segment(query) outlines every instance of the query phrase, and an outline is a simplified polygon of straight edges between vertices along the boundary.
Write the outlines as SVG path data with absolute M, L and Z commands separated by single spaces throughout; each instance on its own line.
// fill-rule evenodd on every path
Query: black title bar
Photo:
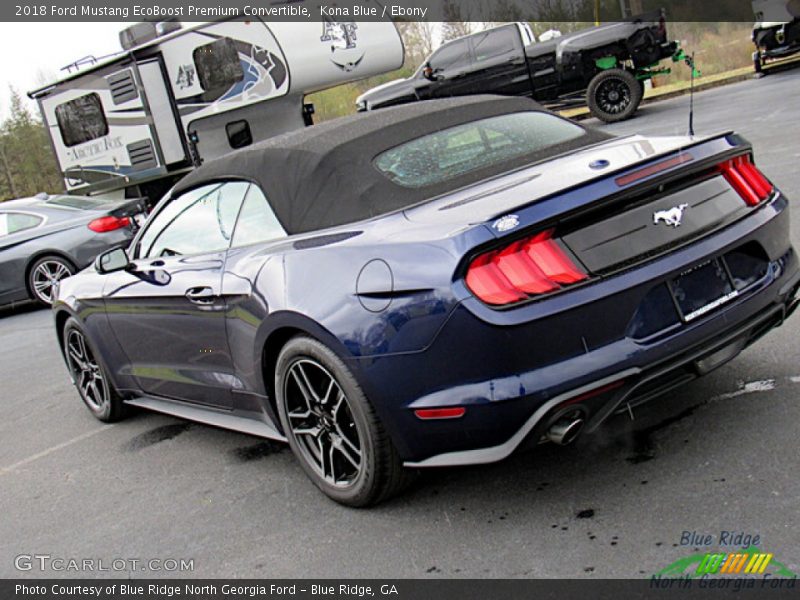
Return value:
M 634 15 L 663 9 L 669 21 L 752 22 L 757 19 L 749 0 L 717 0 L 713 2 L 693 0 L 329 0 L 160 0 L 156 2 L 140 0 L 47 0 L 34 1 L 12 0 L 0 3 L 0 20 L 7 22 L 64 21 L 162 21 L 172 19 L 191 21 L 205 21 L 223 18 L 258 19 L 266 21 L 317 21 L 325 19 L 340 21 L 400 20 L 438 22 L 478 21 L 483 22 L 527 21 L 562 22 L 607 22 L 624 20 Z M 791 13 L 798 5 L 790 0 L 767 0 L 770 14 L 761 16 L 764 21 L 791 20 Z
M 562 600 L 660 598 L 664 600 L 725 597 L 771 599 L 797 597 L 797 580 L 750 576 L 691 579 L 681 578 L 653 578 L 638 580 L 440 580 L 181 580 L 171 579 L 153 580 L 119 579 L 0 580 L 0 598 L 7 600 L 189 600 L 354 600 L 374 598 L 384 600 L 533 600 L 555 599 Z

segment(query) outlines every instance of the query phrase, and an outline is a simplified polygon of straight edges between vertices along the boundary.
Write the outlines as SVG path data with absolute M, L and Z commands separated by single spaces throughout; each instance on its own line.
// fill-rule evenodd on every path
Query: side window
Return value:
M 285 231 L 279 222 L 267 199 L 259 187 L 254 184 L 249 189 L 245 198 L 236 226 L 233 239 L 233 246 L 238 247 L 285 237 Z
M 193 52 L 193 58 L 196 68 L 200 85 L 206 91 L 225 90 L 243 80 L 244 74 L 234 40 L 228 38 L 222 38 L 218 40 L 196 48 Z
M 466 40 L 460 40 L 443 47 L 432 56 L 429 62 L 434 72 L 439 71 L 445 71 L 468 65 L 469 63 L 469 52 L 468 45 Z
M 218 252 L 228 248 L 231 241 L 234 225 L 243 199 L 250 183 L 237 181 L 212 184 L 193 189 L 173 199 L 150 221 L 139 242 L 137 258 L 150 258 Z
M 33 215 L 22 213 L 0 213 L 0 236 L 8 235 L 36 227 L 43 222 L 43 218 Z
M 102 137 L 108 134 L 109 130 L 107 121 L 103 111 L 101 100 L 97 93 L 90 93 L 58 105 L 55 110 L 56 118 L 64 145 L 70 147 Z
M 509 27 L 490 31 L 476 35 L 473 39 L 476 61 L 479 62 L 511 53 L 515 48 L 515 44 L 518 34 L 515 28 Z

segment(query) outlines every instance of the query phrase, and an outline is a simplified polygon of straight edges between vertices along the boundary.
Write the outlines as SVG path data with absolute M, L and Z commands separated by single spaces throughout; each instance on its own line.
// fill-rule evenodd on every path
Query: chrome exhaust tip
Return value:
M 571 443 L 578 437 L 584 426 L 584 420 L 580 418 L 571 417 L 573 418 L 561 418 L 551 425 L 546 434 L 546 438 L 550 441 L 559 445 L 567 445 Z

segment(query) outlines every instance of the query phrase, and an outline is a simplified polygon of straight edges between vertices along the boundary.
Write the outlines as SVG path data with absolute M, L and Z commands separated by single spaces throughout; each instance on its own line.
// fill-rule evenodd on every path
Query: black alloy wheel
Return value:
M 120 419 L 124 413 L 124 406 L 121 399 L 114 389 L 102 364 L 96 359 L 96 355 L 91 345 L 79 323 L 75 318 L 69 318 L 66 324 L 63 333 L 63 346 L 64 356 L 72 379 L 83 401 L 95 417 L 104 422 L 112 422 Z
M 307 475 L 324 493 L 337 502 L 354 507 L 368 506 L 396 494 L 411 480 L 412 474 L 404 468 L 390 439 L 352 373 L 335 353 L 315 339 L 299 335 L 289 341 L 282 350 L 277 363 L 275 378 L 278 411 L 283 429 L 291 448 Z
M 590 83 L 587 93 L 587 100 L 591 113 L 596 117 L 606 122 L 617 122 L 629 118 L 637 109 L 643 97 L 644 87 L 631 72 L 621 69 L 608 69 L 595 76 Z

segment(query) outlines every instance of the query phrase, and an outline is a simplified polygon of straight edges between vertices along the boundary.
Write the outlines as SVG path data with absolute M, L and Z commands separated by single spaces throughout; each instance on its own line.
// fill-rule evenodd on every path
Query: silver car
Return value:
M 47 306 L 52 304 L 57 282 L 90 265 L 96 256 L 113 247 L 127 246 L 144 217 L 145 205 L 141 199 L 112 200 L 108 198 L 64 195 L 49 196 L 42 194 L 35 197 L 8 201 L 0 203 L 0 307 L 33 300 Z

